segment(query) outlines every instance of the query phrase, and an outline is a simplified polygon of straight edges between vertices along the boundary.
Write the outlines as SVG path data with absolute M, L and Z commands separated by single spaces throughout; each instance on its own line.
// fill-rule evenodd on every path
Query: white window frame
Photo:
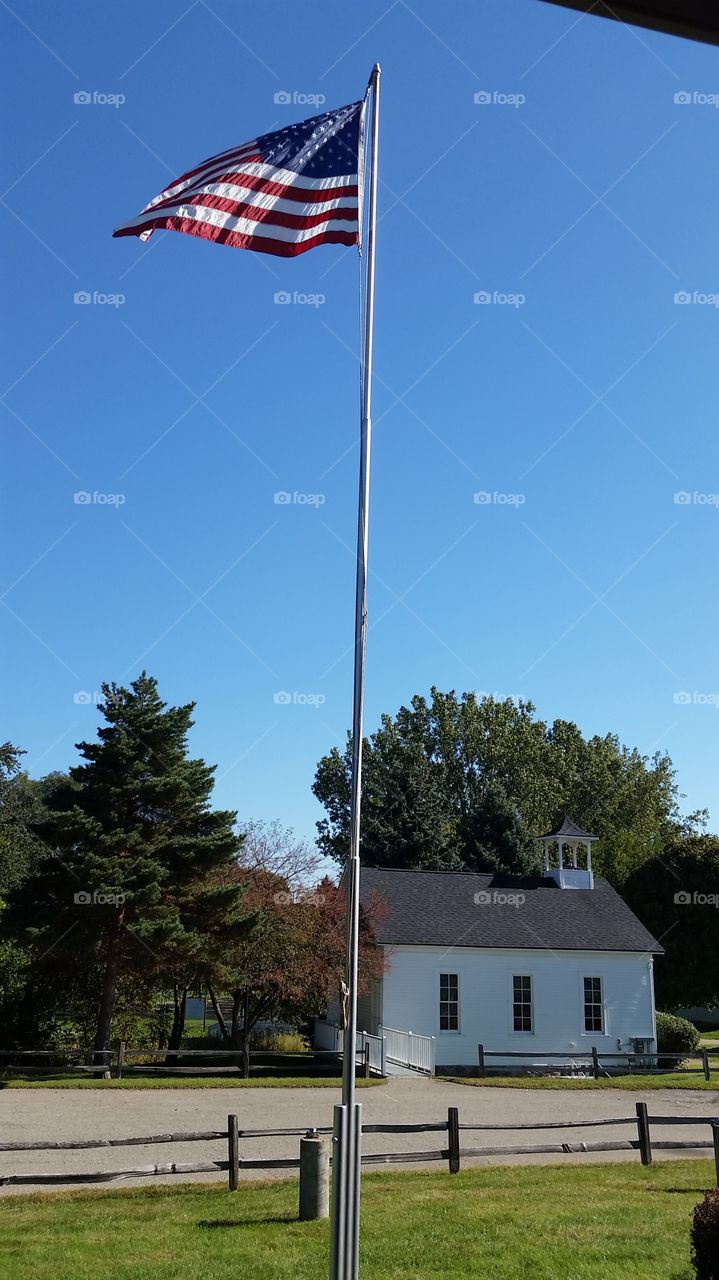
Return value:
M 533 972 L 526 970 L 520 973 L 510 972 L 509 977 L 509 1028 L 511 1035 L 523 1036 L 535 1035 L 535 976 Z M 531 1026 L 529 1030 L 518 1030 L 514 1024 L 514 982 L 515 978 L 528 978 L 530 983 L 530 1010 Z
M 605 1036 L 609 1034 L 606 1001 L 606 983 L 604 973 L 593 972 L 583 973 L 580 977 L 580 1017 L 581 1035 L 587 1037 Z M 602 1024 L 601 1030 L 586 1030 L 585 989 L 585 980 L 598 980 L 600 984 L 600 1004 Z
M 440 1035 L 455 1036 L 461 1034 L 461 996 L 460 975 L 459 971 L 445 970 L 438 970 L 437 977 L 437 1014 L 438 1030 Z M 441 1003 L 453 1003 L 449 1001 L 442 1001 L 442 976 L 453 977 L 456 981 L 456 994 L 457 1028 L 441 1028 Z

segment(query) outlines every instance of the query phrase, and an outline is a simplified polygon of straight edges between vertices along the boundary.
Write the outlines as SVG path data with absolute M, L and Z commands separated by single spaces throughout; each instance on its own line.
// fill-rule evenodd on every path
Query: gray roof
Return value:
M 559 837 L 563 837 L 567 839 L 588 840 L 594 840 L 599 838 L 597 836 L 585 831 L 575 823 L 573 819 L 565 815 L 561 823 L 559 823 L 549 831 L 538 837 L 540 839 L 546 839 Z
M 593 889 L 562 889 L 549 877 L 438 871 L 413 871 L 363 867 L 361 873 L 361 898 L 366 903 L 374 893 L 386 904 L 386 912 L 374 930 L 380 945 L 426 945 L 442 947 L 478 947 L 516 949 L 582 950 L 662 953 L 663 949 L 604 878 L 595 878 Z

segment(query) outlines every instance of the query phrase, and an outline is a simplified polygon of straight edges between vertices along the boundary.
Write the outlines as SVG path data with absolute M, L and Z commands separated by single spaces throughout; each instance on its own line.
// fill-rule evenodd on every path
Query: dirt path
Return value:
M 0 1091 L 0 1138 L 1 1142 L 48 1140 L 61 1141 L 150 1135 L 164 1132 L 225 1129 L 229 1112 L 238 1114 L 240 1128 L 329 1127 L 340 1092 L 333 1089 L 228 1089 L 206 1090 L 63 1090 L 37 1089 Z M 364 1123 L 414 1123 L 446 1120 L 448 1106 L 458 1106 L 461 1124 L 494 1125 L 562 1121 L 569 1127 L 546 1133 L 462 1133 L 464 1146 L 505 1146 L 522 1143 L 571 1142 L 636 1138 L 636 1127 L 612 1126 L 586 1130 L 571 1127 L 576 1120 L 634 1117 L 636 1101 L 647 1101 L 651 1115 L 688 1116 L 719 1116 L 719 1093 L 653 1089 L 646 1092 L 525 1090 L 470 1087 L 436 1081 L 396 1079 L 381 1087 L 360 1091 Z M 226 1159 L 226 1143 L 220 1141 L 61 1152 L 0 1152 L 0 1175 L 34 1173 L 41 1174 L 120 1170 L 155 1163 Z M 365 1152 L 429 1150 L 445 1146 L 445 1134 L 365 1135 Z M 609 1154 L 493 1156 L 463 1162 L 467 1165 L 639 1159 L 635 1151 Z M 242 1139 L 240 1155 L 246 1158 L 295 1158 L 299 1153 L 299 1137 Z M 709 1127 L 656 1126 L 652 1126 L 653 1139 L 711 1138 Z M 129 1179 L 107 1185 L 173 1184 L 178 1176 L 162 1179 Z M 19 1187 L 0 1187 L 0 1195 L 48 1188 L 35 1184 Z M 187 1181 L 224 1180 L 225 1174 L 192 1174 Z M 274 1176 L 266 1172 L 244 1171 L 241 1178 Z

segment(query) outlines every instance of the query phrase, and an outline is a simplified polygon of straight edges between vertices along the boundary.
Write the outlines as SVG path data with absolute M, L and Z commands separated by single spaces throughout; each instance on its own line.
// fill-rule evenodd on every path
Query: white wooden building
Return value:
M 490 1066 L 528 1067 L 553 1064 L 545 1055 L 566 1052 L 568 1062 L 596 1047 L 599 1053 L 637 1052 L 650 1054 L 656 1047 L 652 960 L 662 949 L 607 881 L 593 876 L 590 853 L 595 838 L 568 818 L 544 836 L 545 870 L 543 875 L 516 877 L 487 874 L 362 868 L 362 898 L 366 902 L 374 895 L 385 902 L 387 911 L 377 929 L 377 942 L 384 948 L 387 970 L 360 1001 L 358 1027 L 374 1036 L 387 1029 L 434 1038 L 433 1052 L 437 1067 L 477 1067 L 479 1042 L 489 1051 L 527 1053 L 526 1060 L 493 1058 Z

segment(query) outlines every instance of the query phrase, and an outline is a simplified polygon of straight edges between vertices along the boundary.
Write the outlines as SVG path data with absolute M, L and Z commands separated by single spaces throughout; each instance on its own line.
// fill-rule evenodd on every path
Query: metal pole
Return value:
M 346 1022 L 343 1039 L 342 1106 L 335 1109 L 330 1268 L 330 1280 L 356 1280 L 358 1274 L 361 1138 L 361 1109 L 355 1103 L 355 1090 L 360 902 L 360 827 L 364 676 L 367 622 L 367 572 L 371 438 L 371 402 L 374 324 L 376 212 L 377 208 L 380 67 L 376 63 L 371 74 L 367 94 L 371 93 L 372 113 L 369 155 L 370 161 L 366 251 L 366 282 L 364 340 L 361 358 L 361 416 L 354 654 L 350 855 L 347 878 L 347 948 L 346 977 L 348 992 Z
M 367 618 L 367 568 L 371 439 L 371 400 L 374 324 L 375 260 L 375 236 L 378 175 L 377 171 L 380 67 L 376 64 L 369 79 L 372 96 L 372 126 L 371 131 L 366 283 L 366 306 L 364 340 L 361 368 L 361 420 L 354 656 L 354 690 L 353 703 L 350 858 L 348 881 L 347 984 L 349 990 L 346 1027 L 344 1033 L 342 1103 L 351 1109 L 355 1100 L 355 1075 L 359 930 L 360 828 L 364 677 Z

